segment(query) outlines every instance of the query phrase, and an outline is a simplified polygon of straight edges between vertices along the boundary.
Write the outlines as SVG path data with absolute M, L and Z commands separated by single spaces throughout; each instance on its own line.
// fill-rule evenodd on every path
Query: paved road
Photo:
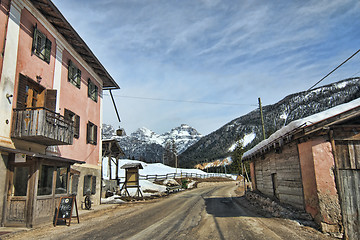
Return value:
M 69 227 L 63 226 L 49 227 L 25 233 L 21 236 L 13 236 L 17 239 L 133 239 L 194 239 L 198 240 L 207 239 L 291 239 L 331 239 L 311 228 L 301 226 L 293 221 L 282 219 L 262 217 L 250 211 L 243 199 L 235 196 L 234 190 L 237 186 L 233 183 L 225 183 L 200 188 L 175 194 L 165 199 L 151 203 L 137 204 L 130 206 L 112 209 L 96 217 L 83 220 L 80 224 L 74 223 Z

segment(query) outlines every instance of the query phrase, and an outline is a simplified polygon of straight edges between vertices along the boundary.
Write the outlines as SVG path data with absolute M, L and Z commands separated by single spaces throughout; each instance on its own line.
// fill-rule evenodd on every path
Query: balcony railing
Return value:
M 11 136 L 15 138 L 38 143 L 44 145 L 48 146 L 55 145 L 71 145 L 73 142 L 73 121 L 65 119 L 64 116 L 49 110 L 45 108 L 27 108 L 25 109 L 14 109 L 12 128 L 12 132 Z

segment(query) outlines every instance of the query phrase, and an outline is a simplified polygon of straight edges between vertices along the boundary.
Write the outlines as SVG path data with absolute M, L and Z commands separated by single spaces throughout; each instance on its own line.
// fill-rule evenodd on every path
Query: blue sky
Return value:
M 113 91 L 122 121 L 119 125 L 108 93 L 104 91 L 104 123 L 123 127 L 128 134 L 144 126 L 160 134 L 185 123 L 195 128 L 204 135 L 216 130 L 228 122 L 257 108 L 258 97 L 261 97 L 263 105 L 273 104 L 289 94 L 306 90 L 360 48 L 360 2 L 356 0 L 275 1 L 245 0 L 241 1 L 201 0 L 76 0 L 52 0 L 121 87 L 119 91 Z M 322 82 L 319 86 L 351 77 L 360 76 L 360 53 Z M 164 101 L 141 99 L 137 97 L 188 101 L 190 102 Z M 191 103 L 192 102 L 210 102 L 219 104 Z

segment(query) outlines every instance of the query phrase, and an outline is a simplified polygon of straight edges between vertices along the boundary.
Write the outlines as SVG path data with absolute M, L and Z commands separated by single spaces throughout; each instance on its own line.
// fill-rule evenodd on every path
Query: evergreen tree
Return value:
M 245 151 L 243 146 L 242 141 L 238 140 L 235 148 L 231 154 L 232 162 L 230 166 L 229 165 L 229 170 L 233 173 L 235 173 L 239 175 L 241 174 L 241 160 L 243 155 Z

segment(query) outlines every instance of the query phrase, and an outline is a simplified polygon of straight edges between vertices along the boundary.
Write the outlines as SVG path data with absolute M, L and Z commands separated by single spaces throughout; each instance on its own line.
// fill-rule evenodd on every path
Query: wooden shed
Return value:
M 250 161 L 250 166 L 253 188 L 279 201 L 304 210 L 310 214 L 323 231 L 335 235 L 344 234 L 344 239 L 360 239 L 360 187 L 360 98 L 349 103 L 337 106 L 328 110 L 291 123 L 275 133 L 244 154 L 242 161 Z

